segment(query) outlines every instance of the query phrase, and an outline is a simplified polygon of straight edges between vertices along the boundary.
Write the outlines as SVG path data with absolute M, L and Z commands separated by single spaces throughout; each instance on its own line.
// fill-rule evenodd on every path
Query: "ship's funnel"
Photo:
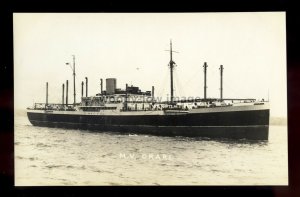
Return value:
M 117 86 L 116 82 L 117 84 L 117 82 L 116 78 L 107 78 L 106 81 L 106 90 L 107 94 L 115 94 L 115 90 Z

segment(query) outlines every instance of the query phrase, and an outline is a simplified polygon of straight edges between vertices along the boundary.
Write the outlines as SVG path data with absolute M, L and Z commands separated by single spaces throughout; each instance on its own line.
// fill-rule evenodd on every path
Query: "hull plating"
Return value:
M 132 115 L 128 116 L 108 115 L 110 116 L 100 115 L 83 115 L 77 114 L 72 115 L 49 113 L 41 113 L 27 112 L 29 120 L 34 126 L 57 127 L 61 128 L 84 129 L 96 131 L 110 131 L 126 133 L 149 134 L 167 136 L 179 136 L 200 137 L 223 138 L 241 139 L 268 140 L 269 120 L 269 110 L 253 110 L 251 111 L 238 111 L 211 113 L 192 113 L 177 115 L 150 115 L 136 116 Z

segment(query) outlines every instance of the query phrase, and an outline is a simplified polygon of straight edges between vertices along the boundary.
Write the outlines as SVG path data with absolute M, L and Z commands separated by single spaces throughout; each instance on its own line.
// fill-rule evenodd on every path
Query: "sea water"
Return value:
M 107 132 L 93 132 L 85 130 L 79 130 L 39 127 L 32 126 L 28 120 L 25 111 L 17 111 L 15 115 L 15 185 L 21 186 L 44 185 L 284 185 L 288 184 L 287 141 L 287 126 L 269 126 L 269 141 L 256 141 L 200 138 L 178 137 L 166 137 L 147 135 L 126 134 Z

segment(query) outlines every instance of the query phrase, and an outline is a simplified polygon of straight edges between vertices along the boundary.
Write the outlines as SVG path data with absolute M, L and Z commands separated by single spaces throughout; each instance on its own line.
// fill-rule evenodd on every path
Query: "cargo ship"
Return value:
M 88 130 L 99 132 L 113 132 L 135 134 L 146 134 L 164 136 L 177 136 L 238 139 L 261 140 L 268 140 L 269 132 L 269 115 L 270 111 L 268 101 L 263 100 L 259 101 L 249 98 L 243 99 L 223 98 L 223 65 L 220 66 L 220 98 L 207 98 L 206 91 L 207 87 L 206 82 L 207 63 L 205 62 L 203 66 L 204 70 L 204 97 L 196 99 L 183 99 L 179 100 L 174 98 L 173 77 L 173 69 L 176 64 L 173 60 L 172 42 L 170 42 L 170 60 L 169 64 L 170 72 L 170 100 L 166 101 L 160 101 L 154 97 L 154 88 L 152 85 L 152 91 L 141 91 L 139 87 L 126 85 L 125 89 L 117 89 L 117 78 L 110 78 L 106 79 L 106 90 L 103 90 L 103 80 L 100 78 L 101 86 L 100 93 L 93 96 L 88 96 L 88 77 L 85 78 L 85 96 L 84 93 L 84 82 L 81 83 L 81 102 L 76 103 L 75 70 L 75 56 L 73 56 L 73 64 L 74 96 L 74 100 L 73 104 L 68 104 L 68 79 L 66 82 L 66 92 L 64 83 L 62 86 L 62 102 L 58 104 L 48 103 L 48 81 L 46 84 L 46 103 L 35 103 L 33 107 L 27 108 L 27 115 L 30 122 L 33 126 L 66 128 Z

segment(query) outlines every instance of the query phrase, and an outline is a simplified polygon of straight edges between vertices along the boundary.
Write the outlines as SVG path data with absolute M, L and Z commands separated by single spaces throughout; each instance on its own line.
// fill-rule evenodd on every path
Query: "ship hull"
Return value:
M 88 130 L 95 131 L 108 131 L 124 133 L 147 134 L 166 136 L 180 136 L 197 137 L 220 138 L 242 139 L 261 140 L 268 140 L 269 126 L 269 109 L 259 109 L 261 110 L 238 111 L 226 111 L 206 113 L 191 113 L 176 115 L 100 115 L 78 114 L 57 114 L 54 112 L 49 113 L 45 112 L 27 112 L 28 118 L 32 125 L 37 126 L 50 127 L 67 128 Z

